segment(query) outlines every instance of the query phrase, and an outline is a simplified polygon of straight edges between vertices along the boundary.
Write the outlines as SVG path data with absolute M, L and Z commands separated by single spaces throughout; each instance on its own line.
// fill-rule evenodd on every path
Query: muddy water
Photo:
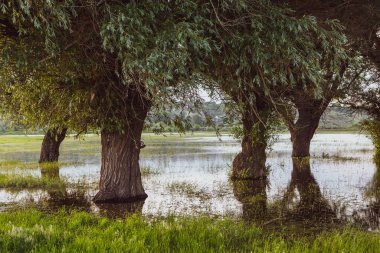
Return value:
M 267 162 L 270 173 L 267 181 L 254 181 L 232 182 L 228 181 L 228 172 L 234 156 L 241 149 L 237 141 L 225 135 L 220 139 L 213 137 L 158 138 L 145 135 L 143 139 L 147 145 L 141 156 L 141 165 L 148 174 L 142 178 L 148 197 L 144 202 L 120 205 L 95 205 L 89 200 L 95 195 L 100 171 L 99 142 L 94 142 L 90 151 L 67 152 L 63 146 L 61 161 L 80 161 L 81 165 L 61 167 L 54 175 L 67 179 L 69 184 L 66 188 L 52 191 L 37 190 L 31 191 L 26 190 L 18 191 L 0 190 L 0 205 L 3 209 L 9 206 L 37 203 L 40 207 L 54 209 L 62 207 L 80 207 L 90 211 L 119 217 L 131 212 L 140 212 L 144 215 L 151 216 L 174 214 L 190 214 L 231 215 L 254 221 L 265 226 L 288 223 L 301 225 L 306 228 L 311 224 L 327 225 L 350 221 L 361 225 L 370 230 L 377 230 L 380 226 L 380 170 L 373 161 L 371 141 L 364 136 L 356 134 L 317 134 L 312 141 L 312 159 L 302 161 L 294 161 L 290 158 L 291 146 L 288 135 L 284 134 L 279 136 L 272 149 Z M 1 159 L 20 159 L 26 161 L 32 161 L 38 158 L 38 152 L 20 152 L 0 154 Z M 41 177 L 40 169 L 28 170 L 22 169 L 16 173 L 32 173 Z

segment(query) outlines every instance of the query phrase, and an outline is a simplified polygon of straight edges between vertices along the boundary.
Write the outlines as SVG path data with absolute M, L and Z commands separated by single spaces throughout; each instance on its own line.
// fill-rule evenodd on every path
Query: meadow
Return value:
M 143 139 L 147 146 L 142 152 L 140 161 L 143 181 L 148 197 L 145 201 L 126 204 L 96 204 L 91 201 L 98 188 L 100 152 L 100 140 L 98 135 L 88 135 L 79 140 L 73 137 L 68 138 L 62 143 L 60 163 L 37 164 L 42 136 L 0 136 L 0 252 L 215 252 L 380 252 L 379 215 L 379 169 L 372 159 L 372 145 L 365 136 L 355 133 L 323 133 L 317 134 L 312 144 L 314 152 L 306 164 L 306 173 L 299 174 L 290 159 L 289 135 L 280 135 L 268 157 L 269 179 L 261 183 L 248 181 L 234 182 L 229 179 L 230 162 L 239 149 L 239 142 L 226 135 L 218 137 L 209 133 L 157 136 L 153 134 L 144 134 Z

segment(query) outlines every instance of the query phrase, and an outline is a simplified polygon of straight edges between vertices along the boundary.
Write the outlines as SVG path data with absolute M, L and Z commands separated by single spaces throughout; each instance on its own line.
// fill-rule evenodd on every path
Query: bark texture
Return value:
M 47 131 L 45 135 L 42 143 L 40 156 L 39 163 L 48 162 L 57 162 L 59 158 L 59 151 L 60 145 L 66 136 L 67 128 L 62 128 L 64 129 L 60 130 L 56 128 L 52 128 Z
M 289 128 L 291 135 L 292 147 L 293 145 L 292 152 L 292 157 L 310 157 L 310 147 L 311 141 L 319 124 L 320 119 L 327 106 L 327 103 L 320 102 L 322 103 L 314 103 L 316 107 L 307 105 L 298 109 L 298 118 L 295 124 Z
M 126 99 L 127 104 L 125 114 L 126 121 L 123 127 L 123 131 L 117 130 L 101 130 L 101 137 L 102 152 L 101 165 L 101 174 L 100 178 L 99 191 L 94 198 L 94 201 L 98 203 L 107 202 L 130 202 L 145 199 L 147 195 L 144 190 L 142 183 L 139 162 L 140 149 L 142 148 L 141 136 L 145 119 L 150 108 L 150 102 L 142 97 L 134 90 L 128 90 L 128 95 Z
M 248 104 L 244 106 L 242 119 L 243 127 L 242 150 L 234 159 L 232 166 L 233 167 L 232 176 L 233 179 L 265 179 L 267 175 L 266 162 L 267 134 L 267 122 L 270 115 L 270 108 L 264 101 L 257 99 L 255 107 L 252 107 Z

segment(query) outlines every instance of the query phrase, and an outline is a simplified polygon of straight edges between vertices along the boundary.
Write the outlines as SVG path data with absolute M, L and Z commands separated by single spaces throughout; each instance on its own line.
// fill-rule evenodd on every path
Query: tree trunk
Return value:
M 298 110 L 299 113 L 297 122 L 293 127 L 289 128 L 291 135 L 291 139 L 293 147 L 292 152 L 292 157 L 310 157 L 310 147 L 311 141 L 319 124 L 320 119 L 326 107 L 322 108 L 316 107 L 314 108 L 302 108 Z
M 270 115 L 270 109 L 264 102 L 257 100 L 256 113 L 248 106 L 246 108 L 242 120 L 243 128 L 242 151 L 235 157 L 232 165 L 233 169 L 232 174 L 232 179 L 265 179 L 267 175 L 266 164 L 267 132 L 267 127 L 266 125 Z
M 56 128 L 52 128 L 47 131 L 45 135 L 42 143 L 40 156 L 39 163 L 48 162 L 57 162 L 59 157 L 59 151 L 60 145 L 66 136 L 67 128 L 62 128 L 64 129 L 60 130 Z
M 145 119 L 150 108 L 150 101 L 145 100 L 137 94 L 131 95 L 134 91 L 130 91 L 127 102 L 129 106 L 126 112 L 126 122 L 123 131 L 117 130 L 101 130 L 101 137 L 102 152 L 101 165 L 101 174 L 99 187 L 99 191 L 94 198 L 94 202 L 100 203 L 105 202 L 129 202 L 144 199 L 147 197 L 142 184 L 139 162 L 140 149 L 142 148 L 141 136 Z

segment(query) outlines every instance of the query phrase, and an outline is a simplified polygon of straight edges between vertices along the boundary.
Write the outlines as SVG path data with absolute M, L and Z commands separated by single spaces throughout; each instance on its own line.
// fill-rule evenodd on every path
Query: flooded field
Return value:
M 295 226 L 308 230 L 322 226 L 334 226 L 349 221 L 360 225 L 369 230 L 378 230 L 380 226 L 380 170 L 373 161 L 372 142 L 362 134 L 318 134 L 313 138 L 311 159 L 300 162 L 292 161 L 290 137 L 286 134 L 280 135 L 268 158 L 269 178 L 265 181 L 245 181 L 233 182 L 229 180 L 229 172 L 233 157 L 240 151 L 240 143 L 228 136 L 217 137 L 202 135 L 187 135 L 183 137 L 172 135 L 165 137 L 146 134 L 143 139 L 147 146 L 142 151 L 140 162 L 142 169 L 144 187 L 149 197 L 143 202 L 132 204 L 108 204 L 96 205 L 90 201 L 97 191 L 97 184 L 100 173 L 100 139 L 96 136 L 86 136 L 85 141 L 65 140 L 61 149 L 60 166 L 43 170 L 34 164 L 39 158 L 40 137 L 0 137 L 0 148 L 1 174 L 31 175 L 46 178 L 62 179 L 64 183 L 55 188 L 45 189 L 40 188 L 28 189 L 17 187 L 0 189 L 0 209 L 5 210 L 10 208 L 34 205 L 45 210 L 56 210 L 62 208 L 81 208 L 99 214 L 120 217 L 132 212 L 141 212 L 144 216 L 189 215 L 206 214 L 216 216 L 232 216 L 254 221 L 264 227 Z M 25 145 L 16 138 L 27 140 Z M 12 142 L 5 142 L 4 138 L 11 138 Z

